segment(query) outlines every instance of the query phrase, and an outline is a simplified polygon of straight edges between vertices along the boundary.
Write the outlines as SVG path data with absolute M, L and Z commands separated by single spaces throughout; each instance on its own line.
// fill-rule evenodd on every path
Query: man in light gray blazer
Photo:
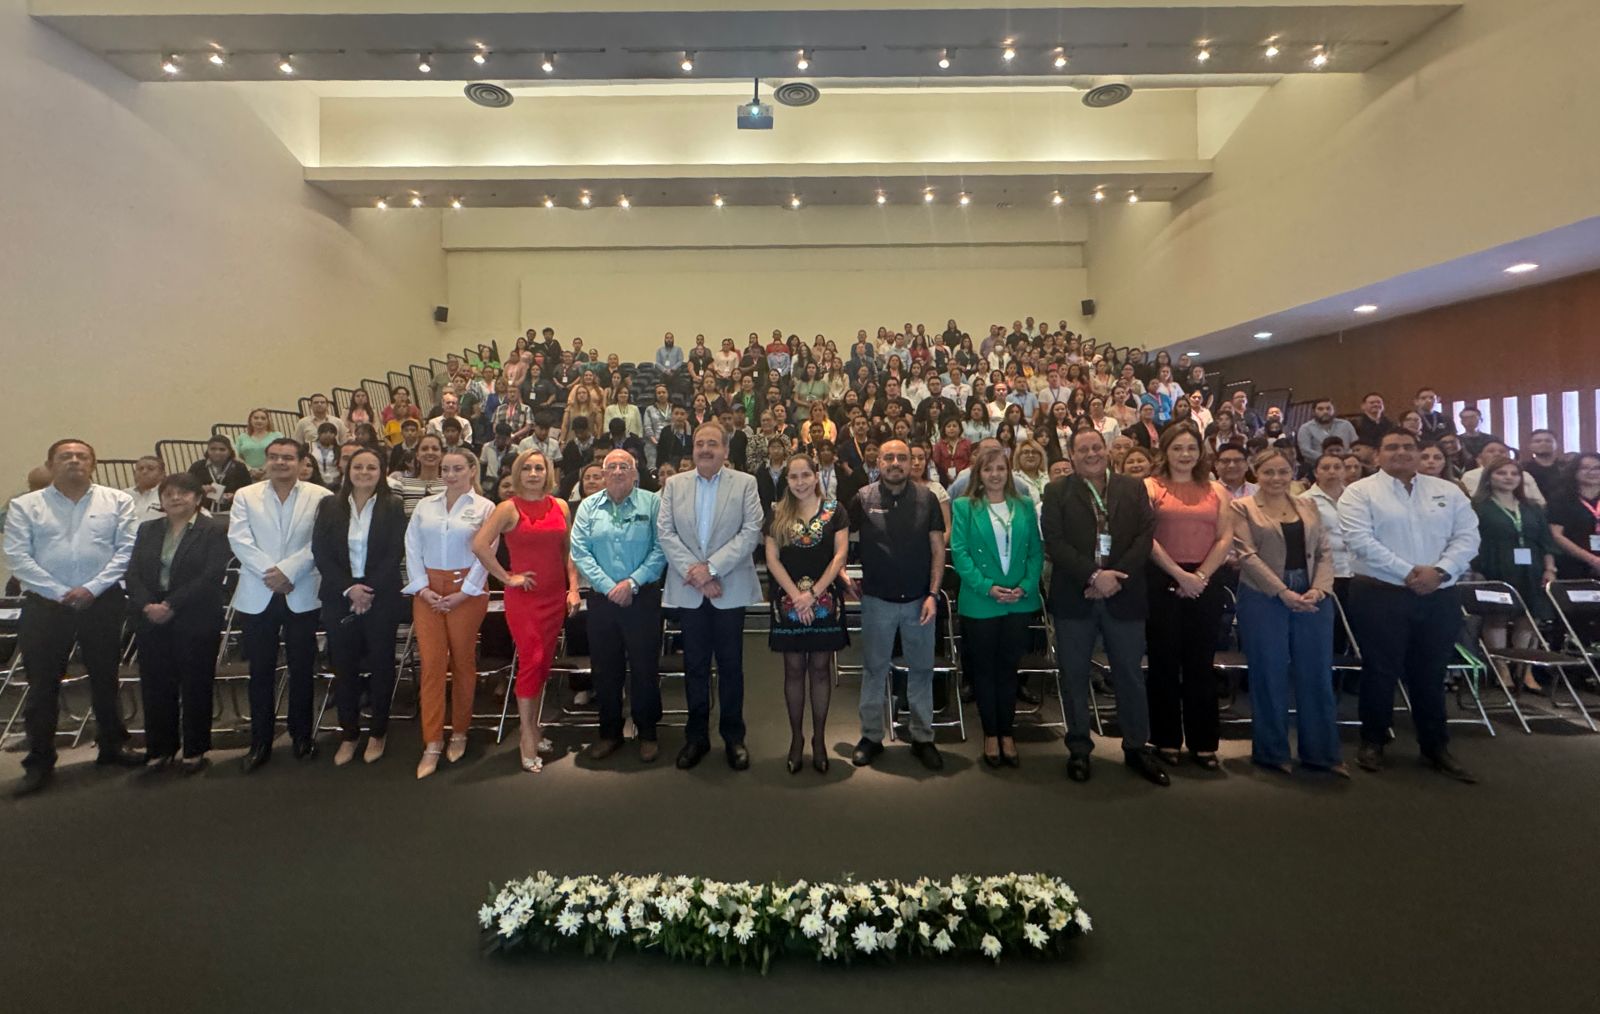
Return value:
M 670 477 L 661 493 L 658 538 L 668 564 L 662 606 L 677 609 L 684 637 L 688 715 L 685 744 L 675 762 L 680 769 L 694 768 L 709 751 L 710 681 L 713 656 L 718 670 L 719 727 L 731 768 L 744 771 L 750 760 L 744 742 L 742 644 L 745 607 L 764 601 L 752 557 L 761 535 L 763 516 L 754 476 L 725 467 L 729 436 L 717 422 L 701 424 L 693 436 L 694 470 Z
M 324 487 L 298 480 L 299 444 L 291 438 L 278 438 L 266 447 L 266 479 L 237 491 L 230 516 L 228 538 L 240 566 L 238 585 L 231 604 L 242 618 L 241 641 L 250 669 L 251 746 L 242 763 L 247 774 L 269 760 L 275 729 L 277 659 L 281 640 L 287 662 L 289 686 L 288 726 L 296 759 L 315 757 L 312 705 L 317 622 L 320 608 L 319 581 L 312 554 L 311 539 L 319 501 L 333 494 Z

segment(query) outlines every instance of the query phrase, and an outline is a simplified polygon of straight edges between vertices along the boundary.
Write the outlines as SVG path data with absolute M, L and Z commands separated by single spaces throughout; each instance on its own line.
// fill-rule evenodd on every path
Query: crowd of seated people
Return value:
M 1481 428 L 1473 407 L 1450 420 L 1426 387 L 1397 418 L 1374 392 L 1349 419 L 1327 398 L 1293 431 L 1276 405 L 1258 412 L 1243 389 L 1225 398 L 1196 362 L 1114 347 L 1029 316 L 974 339 L 952 320 L 931 334 L 923 324 L 858 331 L 845 348 L 820 333 L 809 342 L 781 332 L 681 346 L 669 332 L 650 363 L 626 369 L 618 357 L 530 328 L 499 360 L 487 346 L 476 357 L 451 355 L 422 391 L 396 385 L 381 411 L 360 390 L 342 418 L 322 392 L 288 435 L 274 430 L 266 409 L 251 410 L 239 437 L 214 436 L 180 482 L 154 457 L 139 458 L 126 498 L 134 525 L 158 542 L 163 566 L 182 539 L 170 502 L 193 492 L 193 508 L 177 516 L 227 518 L 236 557 L 250 570 L 250 527 L 286 508 L 261 491 L 315 501 L 340 491 L 339 566 L 316 557 L 317 572 L 359 577 L 371 530 L 355 535 L 369 502 L 399 518 L 423 653 L 427 751 L 418 776 L 464 751 L 464 732 L 444 743 L 444 674 L 477 629 L 458 614 L 495 580 L 528 604 L 506 610 L 531 670 L 517 676 L 519 706 L 541 691 L 553 649 L 548 627 L 574 596 L 630 586 L 552 552 L 549 531 L 575 531 L 591 505 L 616 507 L 653 496 L 638 518 L 666 526 L 673 496 L 732 471 L 746 475 L 755 531 L 768 530 L 767 563 L 811 545 L 802 525 L 771 540 L 773 518 L 830 518 L 816 536 L 851 530 L 865 564 L 875 539 L 898 543 L 904 532 L 874 534 L 875 514 L 901 511 L 933 543 L 936 566 L 925 578 L 867 584 L 939 591 L 944 553 L 956 546 L 960 609 L 984 643 L 1010 644 L 1017 609 L 1038 610 L 1036 596 L 1003 583 L 1023 573 L 1013 547 L 1046 563 L 1031 592 L 1070 572 L 1080 586 L 1050 593 L 1045 608 L 1120 659 L 1149 653 L 1148 714 L 1123 703 L 1124 721 L 1145 733 L 1124 743 L 1129 766 L 1159 785 L 1184 746 L 1202 768 L 1217 770 L 1217 705 L 1212 655 L 1224 602 L 1237 597 L 1241 640 L 1249 644 L 1259 764 L 1288 769 L 1287 702 L 1293 685 L 1303 766 L 1348 774 L 1328 730 L 1334 708 L 1315 691 L 1336 638 L 1327 599 L 1335 596 L 1375 643 L 1363 692 L 1362 768 L 1380 769 L 1389 722 L 1381 691 L 1403 678 L 1419 697 L 1404 660 L 1426 656 L 1437 669 L 1460 623 L 1432 594 L 1473 573 L 1514 583 L 1531 604 L 1550 578 L 1600 575 L 1600 457 L 1561 454 L 1553 432 L 1537 430 L 1521 454 Z M 1010 717 L 1016 697 L 1036 702 L 1007 649 L 975 666 L 969 696 L 983 703 L 986 760 L 1016 764 Z M 321 606 L 344 670 L 377 673 L 363 645 L 384 643 L 384 626 L 346 620 L 382 606 L 385 622 L 400 622 L 399 590 L 365 589 Z M 28 524 L 45 532 L 66 506 L 50 491 L 79 489 L 81 461 L 56 461 L 21 521 L 6 526 L 6 551 L 25 590 L 54 589 L 27 545 Z M 290 646 L 291 676 L 308 668 L 304 643 L 315 595 L 294 607 L 294 581 L 280 563 L 261 568 L 260 644 Z M 681 574 L 675 558 L 611 603 L 626 609 L 653 583 L 679 584 L 703 608 L 726 581 L 705 571 L 707 552 Z M 1470 779 L 1449 753 L 1428 692 L 1414 703 L 1423 755 L 1441 772 Z M 290 709 L 296 756 L 316 753 L 304 727 L 305 695 L 292 678 Z M 545 741 L 524 707 L 523 766 L 537 771 Z M 1072 778 L 1088 778 L 1087 739 L 1069 730 Z M 102 755 L 120 764 L 119 722 L 106 714 Z M 531 570 L 476 537 L 494 527 Z M 257 730 L 246 768 L 270 757 L 270 731 Z M 1421 508 L 1419 488 L 1441 512 L 1407 527 L 1402 515 Z M 1529 643 L 1531 631 L 1510 623 L 1490 643 Z M 878 752 L 864 706 L 860 764 Z M 795 615 L 814 617 L 820 599 L 808 584 Z M 1532 673 L 1502 674 L 1528 693 L 1543 692 Z M 795 687 L 816 686 L 814 662 L 802 659 Z M 722 434 L 715 470 L 704 455 L 707 432 Z M 561 601 L 533 594 L 535 571 Z M 724 724 L 733 766 L 744 748 Z M 1022 518 L 1043 540 L 1012 537 Z M 774 609 L 799 588 L 772 586 Z M 817 570 L 831 582 L 845 580 L 819 556 Z M 747 562 L 762 547 L 738 534 Z M 1081 726 L 1076 689 L 1068 726 Z M 930 737 L 918 756 L 935 767 Z

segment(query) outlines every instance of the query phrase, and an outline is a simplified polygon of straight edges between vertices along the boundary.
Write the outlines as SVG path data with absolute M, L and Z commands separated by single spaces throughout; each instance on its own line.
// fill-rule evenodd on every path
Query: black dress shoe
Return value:
M 983 756 L 984 763 L 991 768 L 998 769 L 1002 764 L 1001 755 L 997 753 L 993 754 L 985 752 Z
M 936 746 L 932 741 L 926 742 L 914 742 L 911 746 L 911 752 L 921 761 L 925 768 L 936 771 L 942 769 L 944 765 L 943 759 Z
M 270 760 L 271 752 L 270 748 L 252 748 L 244 757 L 241 762 L 243 773 L 248 774 L 260 768 Z
M 1139 751 L 1125 753 L 1125 765 L 1146 780 L 1158 786 L 1166 787 L 1170 785 L 1170 778 L 1168 774 L 1148 752 Z
M 1006 766 L 1013 768 L 1020 768 L 1020 754 L 1016 753 L 1006 753 L 1002 752 L 1000 756 L 1002 763 Z
M 1041 698 L 1039 694 L 1025 685 L 1019 684 L 1016 695 L 1017 699 L 1031 705 L 1035 706 L 1041 704 Z
M 185 758 L 181 765 L 181 773 L 186 776 L 198 774 L 207 769 L 211 763 L 208 757 L 200 756 L 192 758 Z
M 676 761 L 676 765 L 679 769 L 688 770 L 696 766 L 709 752 L 709 744 L 692 741 L 685 744 L 678 755 Z
M 1363 742 L 1358 746 L 1357 757 L 1357 763 L 1360 768 L 1369 772 L 1376 772 L 1381 771 L 1384 765 L 1384 753 L 1382 745 Z
M 1471 784 L 1476 784 L 1476 778 L 1460 765 L 1445 748 L 1432 753 L 1423 755 L 1423 761 L 1437 771 L 1464 783 Z
M 143 770 L 147 774 L 155 774 L 168 772 L 175 766 L 176 760 L 175 754 L 154 755 L 148 758 Z
M 318 747 L 314 739 L 308 739 L 297 741 L 293 744 L 293 756 L 299 760 L 314 759 L 318 753 Z
M 750 761 L 748 750 L 743 743 L 736 743 L 726 745 L 725 751 L 728 763 L 731 769 L 738 771 L 748 770 Z
M 1067 775 L 1070 780 L 1077 782 L 1086 782 L 1090 779 L 1092 772 L 1089 754 L 1070 754 L 1067 764 Z
M 852 752 L 852 764 L 857 767 L 869 766 L 875 757 L 882 753 L 884 748 L 882 743 L 863 738 L 858 743 Z
M 22 779 L 14 788 L 11 793 L 13 798 L 19 798 L 37 793 L 46 787 L 53 777 L 53 772 L 48 769 L 31 769 L 24 772 Z
M 106 749 L 100 749 L 95 762 L 97 766 L 107 766 L 128 767 L 132 768 L 143 767 L 146 762 L 145 756 L 137 752 L 121 747 Z

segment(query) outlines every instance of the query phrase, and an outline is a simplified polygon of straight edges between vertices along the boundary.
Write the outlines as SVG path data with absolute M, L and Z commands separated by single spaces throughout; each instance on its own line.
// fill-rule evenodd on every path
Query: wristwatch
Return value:
M 706 565 L 709 576 L 714 579 L 719 578 L 719 575 L 714 566 L 708 561 Z
M 631 586 L 633 594 L 638 594 L 641 588 L 640 582 L 630 576 L 627 581 Z

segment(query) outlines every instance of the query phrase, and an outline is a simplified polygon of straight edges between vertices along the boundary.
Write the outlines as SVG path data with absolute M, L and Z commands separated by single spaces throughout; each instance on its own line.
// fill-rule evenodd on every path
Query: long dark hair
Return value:
M 398 496 L 388 484 L 388 464 L 383 454 L 373 448 L 363 447 L 352 453 L 347 463 L 339 485 L 332 499 L 332 508 L 342 520 L 348 523 L 351 511 L 350 504 L 354 491 L 349 475 L 350 466 L 362 455 L 371 455 L 377 462 L 379 467 L 378 482 L 373 494 L 375 502 L 374 517 L 386 503 L 397 500 Z

